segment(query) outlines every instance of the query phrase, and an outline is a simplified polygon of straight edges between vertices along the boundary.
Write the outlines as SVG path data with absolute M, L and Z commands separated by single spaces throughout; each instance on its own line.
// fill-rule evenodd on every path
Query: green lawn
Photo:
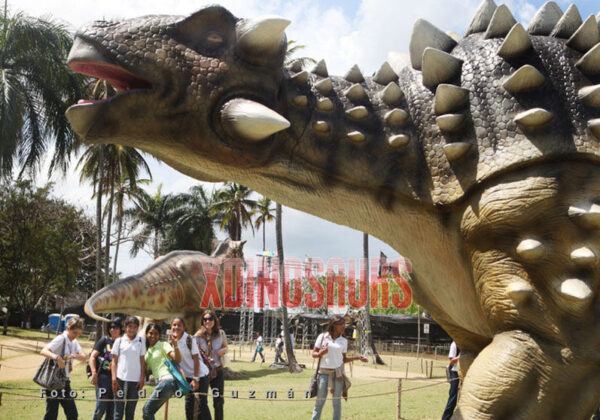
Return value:
M 300 351 L 296 353 L 300 362 L 307 363 L 307 367 L 302 374 L 291 375 L 287 371 L 272 369 L 258 363 L 232 362 L 231 369 L 242 373 L 241 378 L 225 382 L 225 418 L 230 419 L 291 420 L 310 419 L 315 400 L 306 400 L 304 394 L 313 373 L 308 355 Z M 383 356 L 388 366 L 380 367 L 374 373 L 375 378 L 351 378 L 350 400 L 342 402 L 342 418 L 347 419 L 389 420 L 396 418 L 398 380 L 382 378 L 389 373 L 389 356 Z M 446 401 L 449 386 L 445 383 L 437 384 L 431 381 L 405 380 L 402 385 L 403 390 L 401 402 L 403 419 L 440 419 Z M 2 389 L 3 394 L 0 407 L 0 419 L 38 420 L 42 418 L 45 410 L 45 401 L 39 398 L 40 388 L 30 380 L 0 382 L 1 387 L 27 388 L 20 390 Z M 86 378 L 83 364 L 78 364 L 72 374 L 72 388 L 80 393 L 77 406 L 81 419 L 91 419 L 94 408 L 94 391 Z M 416 359 L 394 356 L 393 371 L 399 376 L 405 376 L 406 362 L 410 362 L 409 373 L 420 374 L 420 364 Z M 169 405 L 169 420 L 184 419 L 184 399 L 172 398 Z M 434 379 L 440 381 L 444 360 L 439 360 L 434 367 Z M 332 415 L 331 401 L 327 401 L 322 418 L 330 419 Z M 266 391 L 277 391 L 277 399 L 265 401 Z M 139 400 L 135 419 L 141 419 L 143 400 Z M 231 391 L 238 391 L 238 399 L 231 398 Z M 272 352 L 267 348 L 267 360 L 272 360 Z M 13 336 L 24 337 L 22 331 L 15 331 Z M 290 388 L 294 393 L 294 399 L 287 398 Z M 250 390 L 255 391 L 255 399 L 249 399 Z M 163 419 L 163 409 L 157 415 L 157 419 Z M 148 397 L 154 387 L 147 386 Z M 65 418 L 60 408 L 59 420 Z M 245 349 L 243 357 L 247 360 L 248 353 Z M 370 397 L 373 394 L 385 394 Z

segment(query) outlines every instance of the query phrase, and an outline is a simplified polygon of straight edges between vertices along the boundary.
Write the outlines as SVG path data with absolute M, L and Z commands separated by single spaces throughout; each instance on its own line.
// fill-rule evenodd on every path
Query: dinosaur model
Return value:
M 209 6 L 187 17 L 151 16 L 122 21 L 98 21 L 78 30 L 68 62 L 74 71 L 108 80 L 122 92 L 114 98 L 96 102 L 82 100 L 66 113 L 75 131 L 89 143 L 120 143 L 147 151 L 183 173 L 205 181 L 236 181 L 284 204 L 376 236 L 410 259 L 414 270 L 411 283 L 414 298 L 449 332 L 461 349 L 460 369 L 465 381 L 454 418 L 481 419 L 569 419 L 589 417 L 600 401 L 600 317 L 598 255 L 600 248 L 600 40 L 597 17 L 582 19 L 575 5 L 562 12 L 555 2 L 547 2 L 536 14 L 526 29 L 516 21 L 507 7 L 484 0 L 463 37 L 450 36 L 423 20 L 416 21 L 409 47 L 411 64 L 397 73 L 386 63 L 371 77 L 364 76 L 356 65 L 343 77 L 330 76 L 323 60 L 309 72 L 296 65 L 284 67 L 287 20 L 276 16 L 239 20 L 223 7 Z
M 98 313 L 128 313 L 154 320 L 167 320 L 175 316 L 183 316 L 189 331 L 195 332 L 201 325 L 201 312 L 209 305 L 201 305 L 204 299 L 213 304 L 218 294 L 218 301 L 222 303 L 225 297 L 224 275 L 226 260 L 231 266 L 227 267 L 231 275 L 235 263 L 243 264 L 243 247 L 246 241 L 234 241 L 227 239 L 218 243 L 210 256 L 198 251 L 173 251 L 157 259 L 147 268 L 139 274 L 127 277 L 98 291 L 87 300 L 84 307 L 85 312 L 94 319 L 109 321 Z M 208 300 L 210 293 L 205 294 L 208 282 L 207 277 L 212 276 L 214 290 L 213 301 Z

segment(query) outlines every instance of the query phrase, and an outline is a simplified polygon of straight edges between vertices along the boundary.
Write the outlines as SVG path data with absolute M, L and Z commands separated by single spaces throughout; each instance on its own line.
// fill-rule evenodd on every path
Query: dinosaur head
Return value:
M 120 93 L 114 97 L 98 101 L 82 100 L 67 111 L 67 116 L 76 132 L 88 143 L 118 143 L 136 147 L 151 153 L 185 173 L 204 180 L 223 180 L 222 172 L 233 167 L 251 167 L 261 165 L 273 146 L 272 134 L 289 127 L 288 121 L 276 112 L 277 94 L 282 76 L 282 64 L 287 45 L 283 30 L 290 22 L 274 15 L 251 20 L 239 20 L 221 6 L 209 6 L 185 18 L 170 16 L 149 16 L 118 22 L 96 21 L 78 31 L 68 59 L 69 66 L 77 72 L 108 80 Z

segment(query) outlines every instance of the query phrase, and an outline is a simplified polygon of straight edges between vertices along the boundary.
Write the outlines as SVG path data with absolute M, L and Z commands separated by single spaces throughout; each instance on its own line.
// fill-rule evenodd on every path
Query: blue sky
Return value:
M 307 46 L 302 54 L 319 59 L 325 57 L 330 74 L 343 74 L 356 62 L 366 74 L 372 73 L 386 60 L 397 61 L 407 53 L 413 22 L 421 17 L 446 30 L 451 30 L 463 34 L 480 2 L 476 0 L 421 0 L 417 1 L 356 0 L 321 1 L 312 0 L 226 0 L 219 2 L 240 17 L 251 17 L 263 14 L 277 14 L 293 20 L 287 31 L 287 37 Z M 76 0 L 20 0 L 10 2 L 12 9 L 22 10 L 33 16 L 52 15 L 75 28 L 86 22 L 102 18 L 125 18 L 149 14 L 171 14 L 186 15 L 213 1 L 166 0 Z M 285 207 L 283 229 L 286 255 L 302 259 L 307 255 L 325 260 L 333 256 L 345 259 L 362 257 L 362 233 Z M 154 161 L 153 160 L 152 169 L 155 182 L 152 189 L 163 182 L 163 192 L 181 192 L 198 182 Z M 78 176 L 73 169 L 66 179 L 53 178 L 57 183 L 57 193 L 93 212 L 90 188 L 78 186 Z M 544 1 L 511 0 L 495 3 L 508 5 L 517 20 L 526 24 Z M 127 275 L 142 271 L 152 260 L 147 254 L 131 260 L 125 250 L 119 257 L 118 270 Z M 600 12 L 600 2 L 596 0 L 582 0 L 575 2 L 583 18 Z M 249 240 L 246 246 L 246 255 L 253 255 L 261 249 L 262 235 L 258 231 L 253 239 L 251 231 L 243 234 Z M 371 256 L 378 256 L 380 249 L 392 258 L 398 255 L 391 248 L 374 238 L 370 244 Z M 267 249 L 275 249 L 274 226 L 270 225 L 267 230 Z M 558 0 L 558 4 L 564 12 L 571 2 Z M 221 231 L 218 236 L 225 237 Z

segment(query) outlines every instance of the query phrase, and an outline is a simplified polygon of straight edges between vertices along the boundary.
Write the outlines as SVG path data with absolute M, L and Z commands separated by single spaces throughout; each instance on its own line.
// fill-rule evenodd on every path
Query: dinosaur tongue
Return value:
M 118 66 L 108 63 L 84 61 L 70 61 L 69 65 L 73 71 L 90 76 L 105 80 L 107 81 L 118 90 L 123 91 L 134 89 L 148 89 L 152 88 L 152 84 L 146 81 Z

